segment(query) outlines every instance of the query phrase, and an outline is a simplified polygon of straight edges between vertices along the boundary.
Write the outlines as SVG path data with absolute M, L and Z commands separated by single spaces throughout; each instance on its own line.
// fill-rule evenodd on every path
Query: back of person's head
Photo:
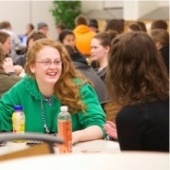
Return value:
M 128 31 L 130 32 L 131 31 L 142 31 L 142 28 L 136 23 L 131 23 L 128 27 Z
M 67 35 L 73 35 L 75 37 L 74 33 L 70 30 L 66 29 L 65 29 L 60 33 L 58 38 L 61 43 L 63 43 L 63 41 Z
M 96 19 L 93 19 L 89 20 L 89 25 L 90 27 L 94 27 L 98 29 L 99 25 L 98 27 L 98 21 Z
M 167 30 L 168 29 L 168 25 L 166 21 L 164 20 L 156 20 L 152 22 L 151 26 L 151 30 L 156 29 L 163 29 Z
M 0 43 L 4 44 L 6 42 L 7 38 L 11 37 L 10 36 L 8 33 L 1 31 L 0 32 Z
M 119 34 L 115 31 L 110 30 L 107 32 L 101 32 L 96 34 L 93 38 L 98 39 L 99 40 L 101 45 L 104 47 L 109 46 L 110 48 L 112 40 Z
M 168 31 L 167 31 L 163 29 L 154 29 L 152 30 L 151 30 L 149 34 L 155 43 L 159 42 L 162 46 L 169 46 L 169 35 Z
M 9 21 L 4 21 L 0 23 L 0 29 L 11 29 L 11 25 Z
M 40 39 L 47 38 L 47 36 L 45 34 L 38 31 L 33 32 L 29 37 L 28 35 L 27 44 L 27 48 L 30 44 L 30 41 L 34 42 Z
M 37 25 L 37 30 L 39 30 L 45 27 L 49 27 L 48 26 L 45 22 L 39 22 Z
M 107 79 L 107 84 L 110 91 L 115 101 L 123 103 L 123 105 L 127 105 L 132 104 L 136 102 L 143 102 L 156 100 L 168 98 L 169 94 L 169 87 L 168 74 L 164 64 L 163 59 L 157 49 L 153 41 L 147 33 L 141 32 L 129 32 L 118 36 L 113 40 L 109 58 L 108 66 Z
M 28 23 L 28 25 L 26 26 L 28 26 L 30 31 L 33 31 L 34 29 L 34 25 L 32 23 Z
M 2 68 L 2 65 L 4 61 L 5 57 L 4 48 L 3 50 L 3 46 L 0 42 L 0 68 Z
M 76 26 L 81 25 L 88 25 L 88 20 L 85 16 L 81 15 L 77 16 L 75 20 L 75 24 Z
M 58 28 L 62 30 L 66 29 L 67 28 L 65 24 L 56 24 L 56 28 Z
M 98 21 L 95 19 L 90 19 L 89 22 L 89 24 L 88 24 L 91 30 L 94 32 L 98 33 L 99 32 L 99 28 Z
M 105 30 L 106 32 L 110 30 L 118 31 L 116 32 L 119 34 L 120 34 L 124 32 L 124 30 L 125 24 L 123 19 L 111 19 L 113 20 L 109 20 L 106 25 Z
M 140 21 L 136 21 L 136 22 L 140 27 L 142 31 L 147 32 L 146 26 L 144 22 Z

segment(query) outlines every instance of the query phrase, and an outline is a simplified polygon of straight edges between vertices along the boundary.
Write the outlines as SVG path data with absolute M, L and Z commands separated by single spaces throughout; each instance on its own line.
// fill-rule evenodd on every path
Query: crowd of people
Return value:
M 67 105 L 72 117 L 72 144 L 80 142 L 99 139 L 116 140 L 120 145 L 121 150 L 160 151 L 169 152 L 169 35 L 167 22 L 163 20 L 154 20 L 151 26 L 151 30 L 147 30 L 144 22 L 138 21 L 131 23 L 125 31 L 125 20 L 115 19 L 109 20 L 106 25 L 104 31 L 100 31 L 98 23 L 96 19 L 88 20 L 85 16 L 81 15 L 75 18 L 75 28 L 72 30 L 67 29 L 65 23 L 57 24 L 56 29 L 57 38 L 49 36 L 49 28 L 47 23 L 43 22 L 38 23 L 36 28 L 30 22 L 27 26 L 26 33 L 21 37 L 17 36 L 12 29 L 10 22 L 6 21 L 0 22 L 0 132 L 8 132 L 12 131 L 12 115 L 14 111 L 14 105 L 21 105 L 26 117 L 25 132 L 35 132 L 51 134 L 57 133 L 57 116 L 60 111 L 60 106 Z M 108 103 L 117 107 L 114 120 L 106 121 L 109 113 L 105 107 Z M 27 100 L 24 100 L 23 96 L 27 96 Z

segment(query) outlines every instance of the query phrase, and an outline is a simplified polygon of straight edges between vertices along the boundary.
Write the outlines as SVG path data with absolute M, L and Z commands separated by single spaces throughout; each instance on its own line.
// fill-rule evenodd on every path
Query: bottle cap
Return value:
M 15 104 L 14 109 L 20 111 L 22 110 L 22 106 L 20 105 L 16 105 Z
M 62 111 L 68 111 L 68 107 L 66 106 L 61 106 L 60 109 Z

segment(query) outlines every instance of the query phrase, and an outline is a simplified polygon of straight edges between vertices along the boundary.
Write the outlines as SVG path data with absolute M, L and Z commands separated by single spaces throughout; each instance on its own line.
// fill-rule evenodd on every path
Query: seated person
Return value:
M 2 95 L 7 91 L 17 82 L 21 79 L 19 76 L 15 75 L 14 71 L 13 62 L 11 58 L 6 58 L 5 55 L 3 48 L 3 47 L 0 42 L 0 99 Z
M 108 64 L 107 83 L 112 99 L 121 105 L 121 109 L 117 115 L 116 120 L 116 125 L 108 123 L 109 127 L 105 125 L 105 129 L 108 135 L 112 137 L 116 137 L 116 127 L 121 150 L 159 151 L 164 151 L 169 152 L 169 78 L 163 59 L 157 49 L 155 44 L 148 34 L 143 32 L 130 32 L 118 36 L 113 40 Z
M 72 117 L 72 144 L 79 142 L 105 138 L 105 132 L 103 128 L 106 116 L 98 100 L 98 98 L 93 88 L 89 83 L 73 66 L 67 52 L 61 44 L 53 40 L 46 39 L 42 39 L 33 43 L 33 44 L 29 49 L 27 53 L 25 68 L 26 76 L 18 83 L 2 96 L 0 100 L 0 131 L 5 131 L 7 132 L 12 131 L 12 123 L 11 118 L 14 111 L 14 105 L 21 105 L 26 118 L 25 128 L 26 132 L 53 133 L 57 133 L 57 118 L 60 111 L 60 105 L 67 105 Z

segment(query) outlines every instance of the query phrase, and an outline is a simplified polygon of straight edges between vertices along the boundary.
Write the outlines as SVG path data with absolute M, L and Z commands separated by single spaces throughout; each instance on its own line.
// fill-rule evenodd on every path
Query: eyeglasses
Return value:
M 53 63 L 56 67 L 57 66 L 61 64 L 61 61 L 60 60 L 52 61 L 48 60 L 50 61 L 38 61 L 35 63 L 39 63 L 44 65 L 45 66 L 51 66 Z

